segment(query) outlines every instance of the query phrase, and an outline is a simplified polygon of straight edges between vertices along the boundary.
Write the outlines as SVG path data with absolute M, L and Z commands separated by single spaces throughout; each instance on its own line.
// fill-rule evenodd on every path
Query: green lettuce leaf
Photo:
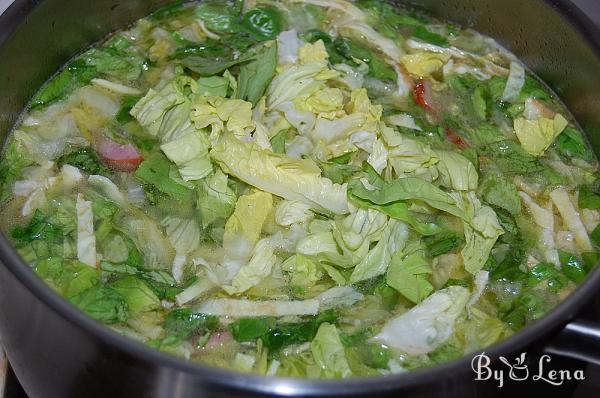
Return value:
M 483 155 L 488 157 L 499 167 L 502 172 L 509 174 L 526 174 L 543 171 L 545 169 L 535 156 L 528 153 L 516 142 L 509 140 L 502 140 L 487 144 L 479 150 Z
M 319 328 L 317 333 L 311 343 L 311 351 L 317 366 L 318 366 L 321 377 L 326 378 L 346 378 L 351 376 L 352 372 L 348 363 L 343 345 L 336 327 L 328 323 L 323 323 Z
M 439 150 L 434 152 L 440 160 L 435 166 L 439 174 L 439 181 L 441 185 L 458 191 L 469 191 L 477 189 L 478 183 L 478 175 L 477 170 L 473 164 L 465 157 L 455 151 L 449 151 Z
M 393 255 L 399 250 L 403 249 L 408 235 L 408 229 L 404 223 L 390 220 L 377 244 L 368 253 L 360 263 L 356 266 L 351 275 L 350 282 L 354 283 L 372 278 L 384 274 L 387 270 Z
M 241 142 L 230 134 L 225 137 L 224 142 L 212 149 L 211 154 L 212 159 L 227 173 L 233 175 L 245 182 L 258 188 L 290 200 L 299 200 L 321 210 L 342 214 L 348 211 L 346 195 L 346 187 L 333 183 L 329 180 L 320 176 L 321 171 L 313 161 L 307 159 L 297 160 L 262 149 L 254 144 Z
M 105 324 L 111 324 L 120 322 L 124 322 L 130 317 L 127 300 L 121 294 L 111 287 L 106 285 L 98 285 L 86 290 L 79 294 L 74 296 L 70 299 L 71 303 L 93 318 Z
M 517 215 L 521 213 L 521 201 L 518 194 L 516 186 L 512 182 L 501 175 L 497 174 L 487 174 L 481 183 L 480 190 L 482 196 L 485 201 L 491 205 L 497 207 L 504 209 L 513 215 Z
M 257 285 L 264 279 L 270 275 L 277 260 L 272 246 L 269 239 L 263 239 L 255 245 L 250 261 L 246 264 L 242 266 L 232 280 L 230 286 L 223 286 L 224 290 L 231 295 L 236 294 L 240 294 Z
M 465 245 L 461 251 L 465 268 L 469 273 L 474 274 L 481 270 L 487 261 L 491 251 L 497 240 L 504 232 L 493 209 L 487 206 L 482 206 L 478 199 L 472 192 L 463 196 L 463 205 L 467 213 L 472 216 L 470 221 L 464 221 L 463 223 L 465 234 Z
M 212 165 L 208 153 L 209 145 L 208 141 L 201 132 L 191 131 L 176 139 L 161 145 L 161 149 L 166 156 L 177 165 L 182 179 L 185 181 L 198 180 L 203 178 L 212 172 Z
M 433 351 L 449 339 L 453 333 L 456 321 L 464 311 L 470 295 L 469 291 L 461 286 L 452 286 L 436 292 L 417 305 L 401 315 L 388 321 L 379 334 L 375 336 L 375 340 L 389 346 L 405 352 L 410 355 L 422 355 Z
M 202 95 L 210 95 L 222 97 L 226 97 L 229 89 L 229 81 L 226 77 L 216 76 L 210 77 L 202 77 L 198 79 L 198 87 L 197 94 Z
M 197 189 L 198 198 L 197 203 L 197 207 L 201 222 L 204 227 L 214 223 L 219 220 L 224 220 L 228 219 L 234 210 L 237 198 L 234 192 L 228 185 L 228 177 L 219 168 L 213 173 L 201 181 Z
M 193 130 L 193 125 L 190 120 L 191 103 L 188 97 L 189 91 L 196 92 L 198 89 L 198 83 L 189 77 L 179 75 L 172 80 L 172 81 L 159 91 L 151 89 L 131 109 L 130 114 L 135 118 L 148 134 L 159 139 L 164 142 L 167 142 Z
M 154 153 L 142 162 L 135 173 L 136 177 L 145 183 L 153 186 L 160 191 L 180 201 L 187 201 L 191 199 L 192 193 L 190 189 L 171 178 L 171 164 L 165 156 L 160 153 Z
M 580 158 L 587 161 L 591 161 L 593 158 L 593 153 L 590 149 L 581 132 L 568 126 L 557 139 L 555 143 L 555 147 L 558 153 L 566 157 L 571 157 Z
M 514 126 L 515 132 L 524 150 L 528 153 L 535 156 L 541 156 L 545 151 L 568 125 L 568 121 L 560 114 L 556 114 L 554 119 L 541 118 L 537 120 L 528 120 L 523 118 L 519 118 L 514 121 Z
M 387 274 L 387 284 L 395 289 L 405 297 L 411 301 L 418 304 L 424 300 L 427 296 L 433 292 L 433 287 L 428 279 L 432 272 L 431 267 L 422 250 L 418 250 L 406 255 L 400 252 L 396 253 L 391 261 L 389 270 Z
M 17 140 L 10 138 L 6 144 L 0 160 L 0 206 L 5 204 L 13 197 L 12 187 L 14 182 L 18 180 L 23 169 L 33 163 L 29 156 L 25 147 Z
M 352 196 L 362 200 L 365 200 L 380 206 L 402 201 L 413 200 L 420 200 L 432 207 L 468 221 L 468 215 L 457 206 L 455 199 L 450 195 L 436 187 L 432 184 L 419 178 L 407 177 L 388 183 L 382 183 L 376 190 L 371 191 L 365 187 L 361 181 L 357 180 L 352 180 L 348 185 L 348 191 Z
M 56 159 L 57 166 L 61 167 L 65 164 L 71 165 L 90 175 L 101 175 L 109 177 L 112 176 L 112 172 L 107 167 L 103 165 L 97 152 L 91 147 L 83 147 L 64 154 Z
M 110 284 L 111 288 L 122 296 L 127 304 L 127 307 L 131 315 L 135 315 L 142 312 L 152 311 L 161 308 L 160 300 L 144 281 L 134 276 L 127 276 Z
M 241 66 L 238 81 L 238 87 L 237 98 L 244 100 L 256 105 L 265 92 L 275 74 L 277 63 L 277 47 L 276 42 L 271 42 L 258 51 L 256 59 L 249 62 Z
M 307 257 L 300 254 L 296 254 L 287 259 L 282 265 L 282 269 L 290 275 L 289 283 L 292 288 L 293 289 L 303 294 L 312 287 L 323 277 L 323 273 L 317 264 Z

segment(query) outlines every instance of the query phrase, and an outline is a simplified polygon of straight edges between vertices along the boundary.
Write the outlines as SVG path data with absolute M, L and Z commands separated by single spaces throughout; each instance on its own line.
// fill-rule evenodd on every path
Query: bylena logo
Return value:
M 547 354 L 540 357 L 537 366 L 536 372 L 530 372 L 529 368 L 526 362 L 526 353 L 521 353 L 512 363 L 504 357 L 500 355 L 499 360 L 509 369 L 494 369 L 490 368 L 491 360 L 484 352 L 474 356 L 471 362 L 471 366 L 475 376 L 475 381 L 496 380 L 500 389 L 504 386 L 506 378 L 515 381 L 522 381 L 529 380 L 546 382 L 552 385 L 559 386 L 568 380 L 585 380 L 584 370 L 576 370 L 572 372 L 569 370 L 561 370 L 547 369 L 547 365 L 551 362 L 551 357 Z

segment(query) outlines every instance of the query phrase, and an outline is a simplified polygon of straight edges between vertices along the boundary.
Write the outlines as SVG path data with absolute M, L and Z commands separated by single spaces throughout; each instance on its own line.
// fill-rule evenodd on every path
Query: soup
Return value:
M 69 302 L 113 330 L 162 351 L 213 366 L 264 375 L 318 378 L 342 378 L 397 373 L 447 362 L 500 341 L 547 313 L 576 287 L 597 262 L 600 245 L 600 192 L 597 161 L 583 135 L 556 97 L 511 54 L 477 32 L 377 1 L 214 1 L 166 6 L 73 59 L 34 96 L 30 107 L 6 143 L 0 170 L 3 229 L 34 271 Z

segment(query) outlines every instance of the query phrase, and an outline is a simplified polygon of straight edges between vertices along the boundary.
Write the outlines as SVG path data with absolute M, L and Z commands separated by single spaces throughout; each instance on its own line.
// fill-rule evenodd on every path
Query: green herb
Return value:
M 431 257 L 435 257 L 451 252 L 457 248 L 463 243 L 463 239 L 454 232 L 446 231 L 425 238 L 424 242 L 427 248 L 428 252 Z
M 56 160 L 57 166 L 62 167 L 65 163 L 78 168 L 82 171 L 91 175 L 103 175 L 108 177 L 112 176 L 112 172 L 107 167 L 103 165 L 97 152 L 91 147 L 82 147 L 74 150 L 63 155 Z
M 579 190 L 578 205 L 581 209 L 585 208 L 595 210 L 600 209 L 600 195 L 592 190 L 589 186 L 581 186 Z
M 543 171 L 544 167 L 537 158 L 525 152 L 519 144 L 510 140 L 501 141 L 490 143 L 481 148 L 481 153 L 485 156 L 491 158 L 504 173 L 513 174 L 526 174 Z
M 62 242 L 63 236 L 63 229 L 59 226 L 46 222 L 46 217 L 38 208 L 34 213 L 28 225 L 24 227 L 17 226 L 12 229 L 10 233 L 12 239 L 18 244 L 25 244 L 30 243 L 36 240 L 42 240 L 57 243 Z
M 293 344 L 297 344 L 311 341 L 315 336 L 319 327 L 323 323 L 336 323 L 337 317 L 333 310 L 327 310 L 314 317 L 311 317 L 306 321 L 295 323 L 278 323 L 275 318 L 243 318 L 236 321 L 229 326 L 236 341 L 245 342 L 261 339 L 271 355 L 277 352 L 282 348 Z
M 515 185 L 511 181 L 499 174 L 487 174 L 481 182 L 479 189 L 484 200 L 491 205 L 497 207 L 504 209 L 514 216 L 521 213 L 521 202 Z
M 116 120 L 121 124 L 125 124 L 130 122 L 135 119 L 130 115 L 130 111 L 133 107 L 141 98 L 140 96 L 124 96 L 121 101 L 121 107 L 119 111 L 116 116 Z
M 528 282 L 530 286 L 535 286 L 544 280 L 548 288 L 554 292 L 558 292 L 563 287 L 567 285 L 568 281 L 564 274 L 553 264 L 547 263 L 537 263 L 529 272 L 529 277 Z
M 559 257 L 562 268 L 562 271 L 566 277 L 576 283 L 580 283 L 584 280 L 587 273 L 586 269 L 580 260 L 574 255 L 561 250 L 559 250 Z
M 125 322 L 129 317 L 129 311 L 127 301 L 119 292 L 107 285 L 97 285 L 74 296 L 70 299 L 71 303 L 93 318 L 103 323 L 110 324 L 121 322 Z
M 425 27 L 421 26 L 417 26 L 413 32 L 413 37 L 438 46 L 447 47 L 449 46 L 448 40 L 444 37 L 440 35 L 430 31 Z
M 165 156 L 158 152 L 153 154 L 144 161 L 140 165 L 135 173 L 135 176 L 144 182 L 153 186 L 159 191 L 172 197 L 177 200 L 182 201 L 189 200 L 193 191 L 175 181 L 170 176 L 170 172 L 171 164 Z
M 258 7 L 247 12 L 242 18 L 241 25 L 246 32 L 254 39 L 258 41 L 263 41 L 275 39 L 284 27 L 283 15 L 275 8 L 269 7 Z
M 580 158 L 587 161 L 591 161 L 593 158 L 593 153 L 580 132 L 573 128 L 568 127 L 557 137 L 555 144 L 556 149 L 559 154 L 565 157 L 571 157 Z
M 194 335 L 199 335 L 209 331 L 215 331 L 219 326 L 219 321 L 217 317 L 203 314 L 197 314 L 186 308 L 176 309 L 169 312 L 165 319 L 163 326 L 166 332 L 171 333 L 182 339 L 187 339 Z

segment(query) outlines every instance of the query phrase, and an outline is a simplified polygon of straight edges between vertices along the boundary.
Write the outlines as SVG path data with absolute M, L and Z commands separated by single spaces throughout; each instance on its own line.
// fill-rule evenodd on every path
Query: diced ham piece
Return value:
M 433 102 L 431 96 L 431 82 L 421 79 L 414 85 L 413 92 L 415 103 L 424 109 L 429 112 L 434 112 Z
M 211 334 L 203 349 L 208 350 L 221 347 L 222 346 L 233 341 L 233 337 L 231 333 L 227 331 L 217 332 Z
M 136 170 L 140 163 L 144 160 L 142 156 L 135 146 L 131 144 L 120 144 L 102 136 L 97 143 L 97 149 L 105 165 L 116 171 L 127 172 L 132 172 Z
M 452 129 L 450 127 L 446 127 L 445 129 L 446 137 L 450 142 L 460 149 L 466 149 L 469 145 L 463 140 L 461 136 Z

